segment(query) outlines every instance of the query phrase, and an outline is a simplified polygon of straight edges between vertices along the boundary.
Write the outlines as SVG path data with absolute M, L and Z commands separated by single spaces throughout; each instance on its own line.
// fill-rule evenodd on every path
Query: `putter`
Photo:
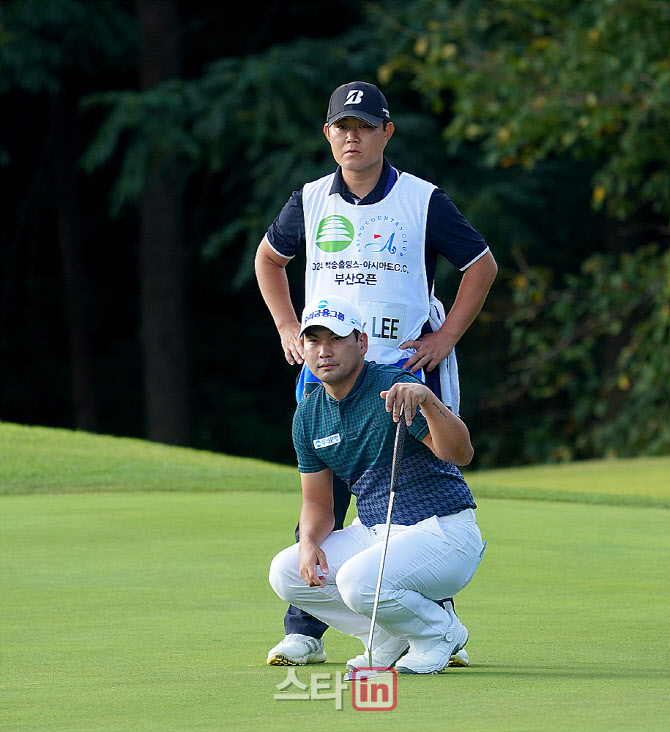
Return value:
M 399 470 L 402 457 L 406 431 L 406 426 L 404 418 L 404 406 L 402 404 L 397 425 L 392 458 L 390 493 L 386 521 L 384 541 L 380 563 L 367 646 L 368 661 L 370 671 L 357 674 L 358 678 L 374 678 L 378 673 L 372 669 L 372 649 L 377 612 L 390 531 L 391 522 L 398 480 Z M 354 672 L 350 672 L 345 675 L 344 680 L 353 680 Z

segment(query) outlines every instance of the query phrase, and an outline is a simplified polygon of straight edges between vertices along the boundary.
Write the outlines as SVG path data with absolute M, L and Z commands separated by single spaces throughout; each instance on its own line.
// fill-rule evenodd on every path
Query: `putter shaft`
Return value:
M 399 471 L 399 467 L 402 457 L 406 428 L 404 417 L 404 406 L 402 404 L 397 425 L 393 451 L 391 474 L 391 482 L 385 529 L 385 534 L 373 606 L 368 642 L 368 656 L 369 668 L 373 668 L 372 663 L 372 646 L 380 592 L 388 544 Z

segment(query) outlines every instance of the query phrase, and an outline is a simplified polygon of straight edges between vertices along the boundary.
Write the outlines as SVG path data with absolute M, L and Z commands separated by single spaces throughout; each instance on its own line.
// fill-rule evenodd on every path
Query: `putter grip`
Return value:
M 396 492 L 398 480 L 400 464 L 401 463 L 405 439 L 407 430 L 405 421 L 403 417 L 403 409 L 401 409 L 400 418 L 397 424 L 396 432 L 393 451 L 392 469 L 390 493 L 393 494 Z

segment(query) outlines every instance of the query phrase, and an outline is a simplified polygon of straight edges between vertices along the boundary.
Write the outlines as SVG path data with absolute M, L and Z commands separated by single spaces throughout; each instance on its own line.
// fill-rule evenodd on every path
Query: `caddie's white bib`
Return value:
M 306 184 L 302 190 L 306 237 L 306 302 L 325 296 L 338 295 L 356 303 L 361 311 L 364 330 L 368 335 L 369 347 L 366 359 L 383 363 L 395 363 L 401 358 L 410 356 L 414 350 L 398 351 L 398 346 L 405 341 L 417 339 L 430 315 L 431 293 L 428 288 L 425 266 L 425 235 L 428 205 L 435 186 L 403 171 L 387 196 L 376 204 L 358 206 L 347 202 L 338 194 L 330 195 L 334 174 Z

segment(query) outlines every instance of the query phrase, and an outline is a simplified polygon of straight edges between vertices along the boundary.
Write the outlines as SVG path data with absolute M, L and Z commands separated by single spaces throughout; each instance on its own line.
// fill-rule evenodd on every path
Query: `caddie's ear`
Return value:
M 329 128 L 327 124 L 324 124 L 323 132 L 327 140 L 330 141 L 329 134 Z

